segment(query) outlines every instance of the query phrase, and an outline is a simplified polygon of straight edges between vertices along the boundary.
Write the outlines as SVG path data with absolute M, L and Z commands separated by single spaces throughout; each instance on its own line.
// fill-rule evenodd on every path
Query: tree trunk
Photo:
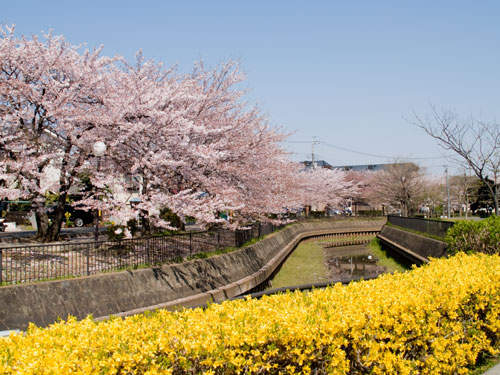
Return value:
M 496 216 L 500 216 L 499 205 L 499 187 L 494 181 L 492 184 L 488 183 L 487 179 L 483 179 L 491 195 L 493 201 L 495 213 Z
M 405 202 L 400 202 L 401 204 L 401 216 L 404 217 L 408 217 L 408 204 Z
M 49 227 L 49 221 L 48 216 L 45 210 L 45 207 L 43 203 L 37 203 L 35 206 L 35 217 L 37 225 L 37 234 L 36 238 L 42 241 L 47 236 Z
M 500 216 L 499 206 L 498 189 L 495 189 L 495 193 L 493 197 L 494 207 L 496 216 Z
M 64 219 L 65 205 L 66 198 L 66 194 L 61 194 L 58 200 L 56 205 L 53 220 L 49 223 L 48 217 L 44 203 L 38 203 L 35 207 L 35 211 L 37 226 L 37 234 L 36 239 L 41 242 L 49 242 L 56 241 L 60 239 L 60 234 L 62 223 Z
M 141 219 L 141 235 L 147 235 L 151 234 L 151 228 L 149 219 L 146 211 L 142 210 L 141 211 L 140 215 Z

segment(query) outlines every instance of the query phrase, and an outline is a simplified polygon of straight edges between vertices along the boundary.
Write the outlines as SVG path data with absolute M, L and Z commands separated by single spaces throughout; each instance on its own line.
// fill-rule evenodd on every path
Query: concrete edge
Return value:
M 378 234 L 377 233 L 377 238 L 401 255 L 412 258 L 418 262 L 416 263 L 429 263 L 430 261 L 428 258 L 421 256 L 407 248 L 395 242 L 390 240 L 382 235 Z
M 370 228 L 338 229 L 331 228 L 303 233 L 299 234 L 281 250 L 258 271 L 248 276 L 237 281 L 216 289 L 182 298 L 159 304 L 144 307 L 110 315 L 94 318 L 94 321 L 104 321 L 112 317 L 125 317 L 159 309 L 178 310 L 178 309 L 196 307 L 206 305 L 212 302 L 221 302 L 235 297 L 242 294 L 264 282 L 279 266 L 282 262 L 293 250 L 297 246 L 299 242 L 307 238 L 331 234 L 358 232 L 375 232 L 381 229 Z

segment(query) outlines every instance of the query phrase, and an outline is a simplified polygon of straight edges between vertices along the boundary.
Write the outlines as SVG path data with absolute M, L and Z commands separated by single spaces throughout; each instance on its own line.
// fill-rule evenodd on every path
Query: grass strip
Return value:
M 299 243 L 295 250 L 289 256 L 283 264 L 278 272 L 272 280 L 272 285 L 268 289 L 286 287 L 292 285 L 300 285 L 304 284 L 324 282 L 328 281 L 328 271 L 325 265 L 324 259 L 323 248 L 318 242 L 308 242 L 304 243 Z

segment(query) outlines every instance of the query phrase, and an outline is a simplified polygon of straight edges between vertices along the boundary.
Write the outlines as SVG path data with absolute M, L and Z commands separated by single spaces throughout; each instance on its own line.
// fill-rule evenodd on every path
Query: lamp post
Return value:
M 105 143 L 101 141 L 96 141 L 93 146 L 93 152 L 95 157 L 97 157 L 97 167 L 96 169 L 98 173 L 100 170 L 100 165 L 101 157 L 104 156 L 106 151 L 107 147 Z M 96 242 L 98 241 L 99 231 L 99 210 L 95 208 L 94 213 L 94 222 L 95 226 L 94 233 L 94 238 Z M 95 192 L 97 198 L 97 187 L 95 187 Z

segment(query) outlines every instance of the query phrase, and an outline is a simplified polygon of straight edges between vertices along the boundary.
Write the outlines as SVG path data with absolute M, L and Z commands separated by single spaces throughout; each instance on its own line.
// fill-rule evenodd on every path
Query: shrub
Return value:
M 357 214 L 360 216 L 375 217 L 382 216 L 384 215 L 383 211 L 379 210 L 367 210 L 365 211 L 361 211 Z
M 180 230 L 184 230 L 184 224 L 178 215 L 170 209 L 168 208 L 162 208 L 160 212 L 160 217 L 161 219 L 170 223 L 170 226 L 177 228 Z
M 70 220 L 71 214 L 72 213 L 67 212 L 64 214 L 65 218 L 65 226 L 68 227 L 72 227 L 74 225 L 73 221 Z
M 312 209 L 309 213 L 309 217 L 312 218 L 324 218 L 326 216 L 325 211 L 312 211 Z
M 122 225 L 111 224 L 107 226 L 107 236 L 109 241 L 118 241 L 123 239 L 127 236 L 126 235 L 125 231 L 126 227 Z
M 134 237 L 136 233 L 137 233 L 139 229 L 137 220 L 134 218 L 127 220 L 127 227 L 129 230 L 132 237 Z
M 492 216 L 480 221 L 460 221 L 448 230 L 446 238 L 448 245 L 448 253 L 453 254 L 462 251 L 468 253 L 480 252 L 488 254 L 498 254 L 500 249 L 500 217 L 496 216 Z
M 487 353 L 496 354 L 500 340 L 500 257 L 482 254 L 468 255 L 462 253 L 450 258 L 434 260 L 428 265 L 405 273 L 387 274 L 374 280 L 335 286 L 306 293 L 297 292 L 256 299 L 237 300 L 195 309 L 172 312 L 164 310 L 121 319 L 117 318 L 97 323 L 88 318 L 78 323 L 74 317 L 45 329 L 31 326 L 26 333 L 14 334 L 0 341 L 0 373 L 95 374 L 127 373 L 170 374 L 429 374 L 465 374 L 481 354 Z

